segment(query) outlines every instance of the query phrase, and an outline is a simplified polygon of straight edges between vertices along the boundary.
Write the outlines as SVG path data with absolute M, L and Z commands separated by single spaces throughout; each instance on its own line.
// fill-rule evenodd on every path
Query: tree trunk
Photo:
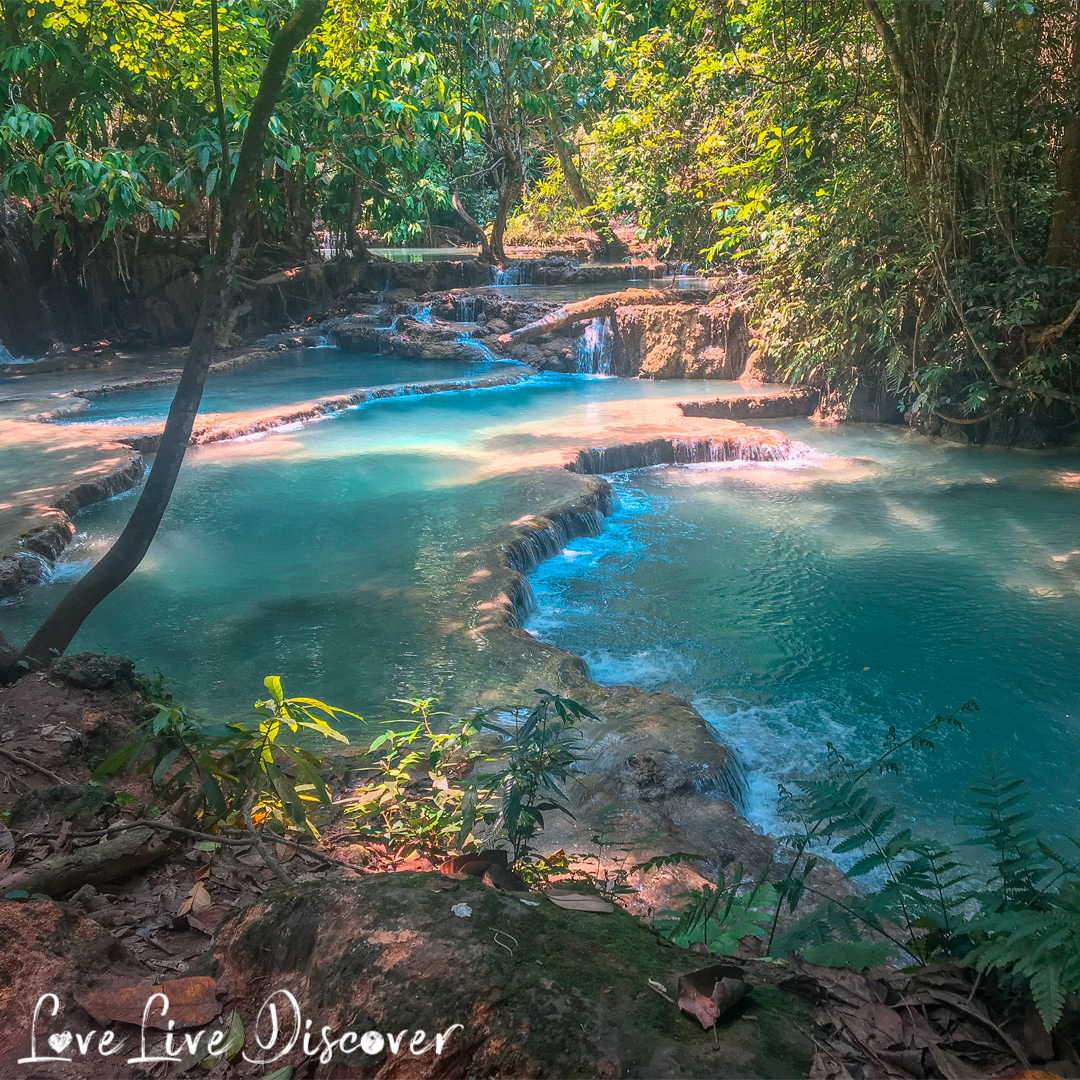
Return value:
M 234 180 L 221 225 L 217 250 L 206 275 L 205 291 L 183 371 L 152 468 L 138 502 L 124 530 L 104 557 L 63 597 L 18 656 L 29 668 L 41 668 L 65 650 L 88 615 L 137 568 L 153 539 L 172 494 L 200 404 L 205 381 L 230 296 L 243 225 L 255 184 L 261 172 L 265 137 L 294 50 L 309 36 L 321 19 L 328 0 L 304 0 L 275 37 L 253 106 L 239 155 Z
M 1075 17 L 1072 47 L 1071 88 L 1072 110 L 1064 128 L 1057 172 L 1057 191 L 1054 202 L 1045 259 L 1046 264 L 1080 268 L 1080 11 Z
M 533 322 L 495 338 L 497 344 L 504 347 L 517 346 L 571 324 L 613 314 L 619 307 L 628 306 L 661 305 L 680 302 L 679 292 L 670 289 L 652 290 L 630 288 L 619 292 L 594 297 L 568 303 Z
M 508 260 L 504 250 L 503 238 L 509 215 L 510 209 L 520 196 L 523 188 L 523 180 L 515 183 L 511 178 L 510 182 L 500 185 L 498 189 L 498 199 L 496 215 L 492 225 L 490 243 L 492 253 L 497 263 L 503 266 Z
M 459 217 L 473 234 L 478 238 L 481 249 L 479 260 L 486 263 L 493 264 L 497 261 L 493 253 L 487 236 L 482 228 L 469 213 L 460 198 L 458 187 L 453 185 L 451 202 L 453 208 Z
M 494 173 L 498 198 L 496 213 L 491 229 L 490 244 L 493 255 L 500 265 L 507 263 L 503 239 L 510 211 L 521 195 L 524 189 L 524 174 L 522 165 L 515 151 L 512 140 L 506 132 L 499 132 L 496 139 L 499 155 Z
M 626 245 L 615 235 L 609 224 L 595 207 L 595 203 L 574 161 L 572 145 L 559 133 L 555 132 L 554 141 L 562 172 L 575 203 L 579 209 L 590 212 L 587 217 L 590 226 L 596 233 L 604 247 L 605 253 L 621 257 L 627 253 Z

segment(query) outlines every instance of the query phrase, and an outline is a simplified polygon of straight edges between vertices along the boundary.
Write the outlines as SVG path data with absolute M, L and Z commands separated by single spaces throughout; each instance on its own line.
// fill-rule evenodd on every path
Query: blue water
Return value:
M 478 545 L 503 523 L 546 508 L 580 487 L 580 479 L 562 469 L 569 432 L 592 431 L 603 408 L 689 394 L 736 392 L 736 384 L 659 383 L 542 374 L 516 386 L 374 402 L 311 425 L 242 443 L 222 443 L 190 450 L 159 533 L 138 571 L 94 611 L 71 647 L 133 656 L 144 671 L 158 667 L 178 681 L 191 703 L 235 716 L 255 700 L 265 674 L 280 673 L 294 692 L 313 695 L 365 715 L 386 712 L 388 699 L 416 694 L 451 694 L 457 675 L 442 623 L 460 617 L 460 553 Z M 54 582 L 0 608 L 0 626 L 10 640 L 23 641 L 61 594 L 109 545 L 130 514 L 135 492 L 79 513 L 80 537 L 61 562 Z
M 288 350 L 266 360 L 208 375 L 200 409 L 200 413 L 254 411 L 286 406 L 320 397 L 341 394 L 357 388 L 393 384 L 471 378 L 497 369 L 517 366 L 508 364 L 395 358 L 328 347 L 317 349 Z M 143 422 L 166 417 L 177 386 L 172 383 L 93 396 L 87 410 L 67 418 L 67 422 Z
M 671 468 L 616 477 L 622 506 L 601 538 L 577 541 L 533 576 L 539 607 L 527 627 L 539 636 L 585 657 L 597 681 L 669 690 L 690 698 L 751 769 L 750 815 L 762 828 L 775 829 L 776 782 L 814 769 L 831 741 L 854 761 L 876 756 L 890 724 L 903 735 L 973 696 L 982 710 L 965 719 L 966 733 L 940 734 L 935 752 L 904 755 L 902 775 L 883 786 L 913 816 L 954 836 L 965 810 L 964 786 L 989 750 L 999 750 L 1036 791 L 1040 822 L 1055 833 L 1080 833 L 1080 494 L 1077 456 L 956 447 L 883 427 L 829 427 L 788 420 L 775 425 L 833 457 L 799 465 Z
M 903 733 L 971 696 L 982 704 L 963 734 L 943 735 L 934 754 L 909 757 L 890 789 L 910 814 L 952 836 L 963 813 L 963 786 L 987 751 L 998 748 L 1037 791 L 1040 820 L 1054 831 L 1080 834 L 1076 779 L 1080 760 L 1080 456 L 954 447 L 892 428 L 781 421 L 778 426 L 817 450 L 795 463 L 653 470 L 615 478 L 622 504 L 602 538 L 577 541 L 533 576 L 539 606 L 528 627 L 540 636 L 584 656 L 598 681 L 667 689 L 688 696 L 751 768 L 749 813 L 761 827 L 773 828 L 775 783 L 818 763 L 829 740 L 856 759 L 876 751 L 890 723 Z M 422 693 L 464 697 L 483 688 L 465 685 L 445 625 L 460 614 L 461 561 L 500 524 L 551 505 L 578 481 L 559 467 L 573 445 L 590 444 L 670 398 L 736 392 L 734 384 L 660 383 L 542 375 L 517 386 L 369 404 L 325 422 L 243 443 L 192 450 L 157 538 L 141 568 L 87 620 L 73 647 L 126 654 L 174 676 L 194 705 L 234 716 L 259 694 L 263 675 L 280 672 L 290 687 L 372 716 L 387 711 L 387 699 Z M 80 537 L 51 583 L 0 609 L 0 629 L 22 641 L 62 592 L 116 536 L 133 504 L 130 494 L 79 514 Z

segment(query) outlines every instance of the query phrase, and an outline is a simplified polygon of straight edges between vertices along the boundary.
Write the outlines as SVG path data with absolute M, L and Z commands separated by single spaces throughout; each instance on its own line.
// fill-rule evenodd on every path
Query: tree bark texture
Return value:
M 261 172 L 265 137 L 293 53 L 320 22 L 328 0 L 304 0 L 275 37 L 251 112 L 222 220 L 217 250 L 206 275 L 205 291 L 183 371 L 152 468 L 138 502 L 124 530 L 104 557 L 62 598 L 18 656 L 29 669 L 41 668 L 65 650 L 88 615 L 137 568 L 153 539 L 171 497 L 181 467 L 230 295 L 243 227 L 254 186 Z
M 1080 268 L 1080 4 L 1075 18 L 1072 43 L 1070 99 L 1072 109 L 1063 129 L 1057 172 L 1057 191 L 1053 205 L 1051 223 L 1045 257 L 1046 264 Z

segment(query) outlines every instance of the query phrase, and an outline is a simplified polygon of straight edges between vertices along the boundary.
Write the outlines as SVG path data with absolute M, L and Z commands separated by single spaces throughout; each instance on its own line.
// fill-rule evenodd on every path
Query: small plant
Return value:
M 681 913 L 662 911 L 653 921 L 654 927 L 673 944 L 686 948 L 697 942 L 704 944 L 709 951 L 718 954 L 731 954 L 737 950 L 741 939 L 749 935 L 763 935 L 767 932 L 769 915 L 775 898 L 775 890 L 762 879 L 752 883 L 743 879 L 743 864 L 739 861 L 728 879 L 722 868 L 718 873 L 716 887 L 705 884 L 698 889 L 678 894 L 689 901 Z
M 411 715 L 421 718 L 409 729 L 382 732 L 371 744 L 367 753 L 376 759 L 368 771 L 375 774 L 341 802 L 358 832 L 382 844 L 397 858 L 404 858 L 416 852 L 432 854 L 461 850 L 470 840 L 477 817 L 491 810 L 490 801 L 476 785 L 464 781 L 464 776 L 482 755 L 471 748 L 471 741 L 482 729 L 482 717 L 457 720 L 445 732 L 437 733 L 430 726 L 436 699 L 411 699 L 398 702 L 410 706 Z
M 1024 781 L 1008 772 L 1000 756 L 990 755 L 968 790 L 977 813 L 965 822 L 977 834 L 964 844 L 990 853 L 990 870 L 966 864 L 955 851 L 937 841 L 914 838 L 911 829 L 895 827 L 895 809 L 880 806 L 865 780 L 872 774 L 896 770 L 891 756 L 901 747 L 932 745 L 925 736 L 932 727 L 959 726 L 956 713 L 936 719 L 902 742 L 891 729 L 882 755 L 861 769 L 849 764 L 832 747 L 824 774 L 798 782 L 794 791 L 782 789 L 784 811 L 802 830 L 786 841 L 796 852 L 785 878 L 774 884 L 778 898 L 769 944 L 772 954 L 800 953 L 813 963 L 862 969 L 891 959 L 906 962 L 962 961 L 981 973 L 996 972 L 1027 988 L 1048 1032 L 1061 1018 L 1067 994 L 1080 992 L 1080 858 L 1067 858 L 1043 841 L 1032 826 Z M 806 882 L 815 858 L 805 854 L 813 842 L 836 854 L 861 853 L 846 875 L 852 879 L 883 878 L 883 883 L 844 898 L 826 897 Z M 805 894 L 820 900 L 815 910 L 782 933 L 775 932 L 781 904 L 788 903 L 792 912 Z M 971 701 L 958 711 L 975 711 Z M 1080 850 L 1080 839 L 1068 842 Z
M 454 721 L 438 732 L 433 725 L 435 699 L 401 700 L 419 720 L 407 728 L 385 731 L 369 746 L 370 776 L 342 802 L 358 833 L 384 846 L 393 859 L 403 859 L 414 853 L 437 855 L 507 844 L 511 863 L 530 874 L 550 872 L 531 844 L 544 823 L 544 814 L 555 811 L 571 814 L 561 801 L 561 790 L 579 756 L 574 745 L 580 736 L 574 721 L 595 716 L 575 701 L 538 689 L 539 700 L 532 707 L 505 710 L 514 718 L 512 724 L 483 712 Z M 487 753 L 476 748 L 477 737 L 485 732 L 496 737 L 500 745 Z
M 285 698 L 279 676 L 268 676 L 263 682 L 271 697 L 255 703 L 256 723 L 207 724 L 168 696 L 135 742 L 113 753 L 93 773 L 94 781 L 103 781 L 149 749 L 150 757 L 139 768 L 149 773 L 157 805 L 169 805 L 183 796 L 194 796 L 194 811 L 205 828 L 242 824 L 248 828 L 262 824 L 282 836 L 291 829 L 311 838 L 319 835 L 308 815 L 307 806 L 313 803 L 329 806 L 332 798 L 319 772 L 323 761 L 294 738 L 305 730 L 345 744 L 349 741 L 329 723 L 341 716 L 360 717 L 308 697 Z
M 580 740 L 579 720 L 599 720 L 593 713 L 575 701 L 538 688 L 538 702 L 526 711 L 514 709 L 515 723 L 512 731 L 505 725 L 485 719 L 484 726 L 509 741 L 504 754 L 487 759 L 497 765 L 496 769 L 480 774 L 477 781 L 480 788 L 498 793 L 498 809 L 485 814 L 484 819 L 493 827 L 489 839 L 510 844 L 513 863 L 527 861 L 534 856 L 533 841 L 545 824 L 544 814 L 554 811 L 573 817 L 571 811 L 561 802 L 563 789 L 580 757 L 575 744 Z

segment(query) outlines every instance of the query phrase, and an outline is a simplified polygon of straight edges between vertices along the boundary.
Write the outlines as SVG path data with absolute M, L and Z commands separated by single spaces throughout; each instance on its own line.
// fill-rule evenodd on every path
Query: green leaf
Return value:
M 116 772 L 139 753 L 149 739 L 144 735 L 134 743 L 120 749 L 116 751 L 99 764 L 92 774 L 93 780 L 103 780 Z
M 283 704 L 284 696 L 280 676 L 267 676 L 264 680 L 264 686 L 271 695 L 272 699 L 279 705 Z
M 183 750 L 183 747 L 178 747 L 165 754 L 155 769 L 152 776 L 152 784 L 156 786 L 161 780 L 172 766 L 176 762 Z
M 203 796 L 210 809 L 220 816 L 225 814 L 227 810 L 226 800 L 216 777 L 209 771 L 203 770 L 201 774 Z

